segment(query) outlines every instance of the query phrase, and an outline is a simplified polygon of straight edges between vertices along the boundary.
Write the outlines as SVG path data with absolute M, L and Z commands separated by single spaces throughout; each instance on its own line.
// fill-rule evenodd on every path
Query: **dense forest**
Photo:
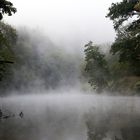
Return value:
M 124 0 L 121 2 L 113 3 L 109 9 L 109 11 L 107 15 L 108 18 L 113 21 L 115 32 L 116 30 L 116 37 L 115 42 L 112 43 L 110 48 L 108 52 L 106 54 L 101 51 L 101 46 L 94 44 L 90 41 L 85 47 L 86 47 L 85 52 L 86 57 L 85 59 L 86 63 L 86 67 L 85 69 L 87 74 L 89 78 L 89 83 L 99 92 L 103 92 L 101 91 L 106 90 L 112 92 L 117 92 L 123 95 L 127 94 L 136 94 L 138 95 L 140 91 L 140 68 L 139 70 L 140 64 L 140 32 L 139 34 L 140 28 L 140 20 L 139 16 L 140 12 L 140 3 L 138 0 L 134 0 L 126 1 L 128 0 Z
M 75 85 L 80 85 L 80 89 L 86 89 L 86 82 L 89 81 L 89 84 L 99 93 L 106 91 L 111 92 L 111 94 L 134 94 L 138 94 L 140 90 L 140 68 L 139 70 L 140 62 L 140 47 L 139 21 L 140 23 L 139 14 L 139 1 L 129 1 L 123 0 L 122 2 L 114 3 L 111 6 L 107 15 L 107 18 L 110 18 L 113 22 L 116 33 L 116 37 L 115 41 L 109 46 L 107 52 L 102 52 L 102 45 L 96 45 L 91 41 L 85 45 L 85 62 L 83 56 L 77 53 L 73 54 L 68 53 L 65 49 L 58 49 L 49 38 L 38 31 L 27 29 L 16 29 L 13 27 L 2 21 L 4 13 L 10 16 L 17 11 L 11 2 L 3 0 L 0 5 L 1 10 L 0 17 L 1 15 L 0 28 L 0 45 L 1 43 L 0 52 L 0 86 L 1 96 L 11 91 L 17 91 L 19 90 L 24 92 L 29 91 L 32 89 L 55 89 L 62 86 L 71 87 Z M 131 18 L 134 20 L 127 21 Z M 42 50 L 39 48 L 44 48 Z
M 15 35 L 15 39 L 14 43 L 10 49 L 6 48 L 5 49 L 6 53 L 9 52 L 7 55 L 8 58 L 4 58 L 4 61 L 9 61 L 13 63 L 3 63 L 2 66 L 3 70 L 1 70 L 1 89 L 3 92 L 16 91 L 27 92 L 36 90 L 47 90 L 61 88 L 65 86 L 65 88 L 74 87 L 78 86 L 80 84 L 78 79 L 82 80 L 82 76 L 80 67 L 82 67 L 82 58 L 80 54 L 79 53 L 74 55 L 73 53 L 69 53 L 64 49 L 59 49 L 53 44 L 49 38 L 39 32 L 39 31 L 22 28 L 18 29 L 20 30 L 16 30 L 16 34 L 11 33 L 13 37 Z M 7 25 L 6 26 L 12 30 L 12 28 Z M 6 55 L 3 56 L 6 57 Z
M 3 19 L 5 15 L 11 16 L 18 11 L 17 10 L 12 3 L 6 0 L 0 0 L 0 98 L 0 140 L 7 140 L 11 139 L 16 140 L 44 140 L 48 139 L 59 140 L 70 140 L 72 139 L 81 140 L 85 139 L 90 140 L 140 140 L 140 128 L 139 124 L 140 120 L 140 113 L 139 108 L 140 104 L 138 96 L 140 92 L 140 0 L 122 0 L 121 2 L 113 3 L 108 10 L 106 17 L 113 21 L 114 29 L 116 33 L 116 37 L 114 42 L 107 46 L 108 50 L 104 51 L 104 45 L 94 43 L 94 41 L 85 42 L 85 46 L 82 46 L 84 55 L 79 52 L 70 52 L 62 47 L 59 47 L 47 36 L 40 31 L 31 29 L 24 27 L 17 28 L 5 23 Z

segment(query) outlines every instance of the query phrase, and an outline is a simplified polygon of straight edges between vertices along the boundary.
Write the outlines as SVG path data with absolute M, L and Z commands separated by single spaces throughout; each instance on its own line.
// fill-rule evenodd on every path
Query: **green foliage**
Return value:
M 84 50 L 85 52 L 85 59 L 86 63 L 85 70 L 87 73 L 89 78 L 89 82 L 91 85 L 92 87 L 93 85 L 95 89 L 100 92 L 101 91 L 108 86 L 109 74 L 108 67 L 107 63 L 105 59 L 105 55 L 103 54 L 99 51 L 99 47 L 95 46 L 92 45 L 92 42 L 89 42 L 86 46 L 85 44 L 86 49 Z
M 123 63 L 128 63 L 130 65 L 131 69 L 131 73 L 136 75 L 140 75 L 140 69 L 139 71 L 140 61 L 140 36 L 137 36 L 139 37 L 128 39 L 130 38 L 125 38 L 125 39 L 121 41 L 115 40 L 117 41 L 112 44 L 111 53 L 112 51 L 114 55 L 115 54 L 118 53 L 119 55 L 119 61 Z
M 122 2 L 112 3 L 111 7 L 109 9 L 109 13 L 107 14 L 107 18 L 108 17 L 112 20 L 113 20 L 115 30 L 117 30 L 124 21 L 126 21 L 131 17 L 138 14 L 135 10 L 134 8 L 138 1 L 139 0 L 135 0 L 128 2 L 126 1 L 128 0 L 123 0 Z
M 12 51 L 11 46 L 14 45 L 15 45 L 16 39 L 17 35 L 16 37 L 16 33 L 15 29 L 14 29 L 9 25 L 2 22 L 0 22 L 0 63 L 11 63 L 13 62 L 9 60 L 9 55 L 11 58 Z M 0 20 L 2 19 L 4 14 L 8 14 L 6 15 L 10 16 L 17 11 L 15 7 L 13 7 L 13 5 L 10 1 L 4 0 L 0 0 Z
M 17 34 L 18 34 L 17 43 L 12 47 L 12 51 L 14 54 L 15 59 L 14 60 L 14 64 L 10 65 L 11 66 L 9 72 L 9 77 L 5 78 L 4 76 L 2 83 L 3 84 L 1 90 L 4 86 L 4 91 L 8 90 L 7 91 L 8 94 L 10 89 L 10 91 L 17 91 L 28 92 L 33 90 L 48 89 L 54 89 L 59 88 L 63 86 L 65 86 L 65 88 L 69 88 L 70 86 L 74 87 L 80 81 L 78 80 L 81 75 L 80 66 L 81 59 L 82 55 L 77 55 L 71 54 L 62 49 L 62 50 L 58 49 L 47 37 L 41 34 L 37 31 L 31 30 L 32 31 L 24 29 L 20 29 Z
M 129 65 L 130 69 L 129 69 L 132 75 L 140 75 L 140 69 L 139 71 L 140 61 L 140 20 L 139 16 L 136 18 L 131 22 L 128 23 L 130 24 L 125 24 L 125 26 L 122 26 L 124 21 L 128 20 L 129 18 L 135 15 L 139 15 L 139 11 L 136 10 L 135 7 L 138 2 L 138 0 L 128 2 L 125 0 L 121 1 L 123 2 L 119 2 L 115 4 L 112 4 L 110 8 L 109 7 L 109 12 L 107 16 L 108 17 L 114 22 L 114 27 L 117 32 L 117 36 L 115 42 L 112 44 L 111 49 L 111 53 L 115 55 L 119 55 L 119 62 L 126 64 L 124 63 L 126 63 Z
M 16 30 L 9 25 L 2 22 L 0 22 L 0 31 L 1 29 L 0 36 L 0 61 L 8 61 L 8 60 L 10 61 L 9 57 L 13 58 L 12 57 L 13 54 L 12 49 L 12 45 L 13 47 L 16 43 L 17 38 L 16 31 Z
M 9 74 L 10 68 L 11 66 L 9 64 L 14 62 L 14 54 L 12 48 L 13 50 L 13 47 L 16 43 L 17 36 L 16 34 L 16 30 L 14 29 L 9 25 L 2 22 L 0 22 L 0 32 L 1 30 L 0 35 L 0 79 L 1 83 L 0 81 L 0 86 L 3 86 L 3 79 L 6 79 Z
M 130 79 L 132 80 L 128 87 L 126 88 L 134 90 L 134 83 L 136 82 L 134 78 L 130 78 L 133 77 L 139 77 L 140 75 L 140 68 L 139 70 L 140 62 L 140 8 L 139 10 L 140 1 L 138 0 L 122 0 L 121 2 L 113 3 L 109 9 L 109 13 L 106 15 L 113 21 L 115 32 L 116 30 L 116 38 L 114 43 L 112 43 L 111 48 L 109 54 L 106 56 L 100 52 L 98 47 L 92 45 L 92 42 L 90 42 L 84 47 L 88 47 L 85 49 L 86 61 L 86 69 L 85 69 L 89 78 L 89 82 L 92 86 L 96 86 L 97 90 L 107 89 L 111 91 L 119 91 L 120 88 L 123 89 L 128 85 L 126 81 L 130 81 L 124 79 Z M 127 21 L 135 15 L 137 15 L 137 16 L 127 23 Z M 107 59 L 104 58 L 106 57 Z
M 4 14 L 8 14 L 6 15 L 11 16 L 13 12 L 14 13 L 17 11 L 15 7 L 13 7 L 13 3 L 9 2 L 11 1 L 4 0 L 0 0 L 0 21 L 2 19 Z

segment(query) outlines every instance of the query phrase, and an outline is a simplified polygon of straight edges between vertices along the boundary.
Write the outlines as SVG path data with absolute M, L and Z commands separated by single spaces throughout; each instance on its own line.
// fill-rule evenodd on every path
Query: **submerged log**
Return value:
M 11 61 L 0 61 L 0 64 L 8 63 L 13 64 L 15 62 Z

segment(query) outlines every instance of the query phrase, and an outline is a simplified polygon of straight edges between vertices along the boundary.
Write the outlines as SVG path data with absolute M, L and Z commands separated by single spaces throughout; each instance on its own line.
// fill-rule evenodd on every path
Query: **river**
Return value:
M 0 107 L 4 115 L 11 116 L 8 118 L 1 118 L 0 123 L 0 140 L 88 140 L 86 139 L 93 140 L 140 140 L 140 133 L 140 97 L 127 97 L 100 95 L 95 95 L 82 93 L 78 93 L 73 91 L 71 92 L 67 91 L 67 94 L 46 92 L 46 94 L 36 94 L 12 96 L 0 98 Z

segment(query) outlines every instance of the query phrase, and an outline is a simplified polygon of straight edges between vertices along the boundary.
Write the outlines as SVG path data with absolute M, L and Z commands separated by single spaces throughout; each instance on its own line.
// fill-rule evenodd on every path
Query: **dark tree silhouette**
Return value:
M 11 1 L 4 0 L 0 0 L 0 20 L 2 20 L 4 14 L 8 14 L 6 15 L 10 16 L 13 14 L 11 13 L 15 13 L 17 10 L 14 6 L 13 8 L 13 3 L 9 2 Z

